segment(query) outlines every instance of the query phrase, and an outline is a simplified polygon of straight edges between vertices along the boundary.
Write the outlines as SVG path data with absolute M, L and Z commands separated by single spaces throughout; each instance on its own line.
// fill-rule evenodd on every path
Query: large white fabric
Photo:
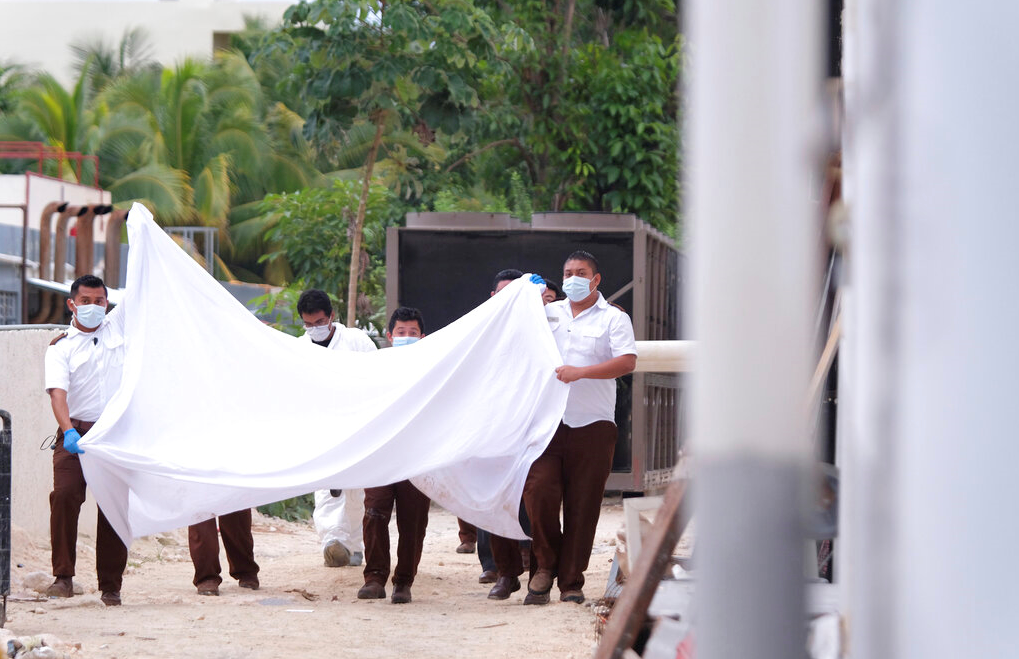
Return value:
M 147 210 L 136 203 L 127 220 L 131 246 L 124 306 L 126 348 L 122 383 L 91 431 L 80 442 L 84 475 L 105 515 L 124 541 L 323 488 L 365 488 L 410 479 L 428 496 L 460 517 L 503 536 L 525 538 L 516 518 L 528 467 L 546 447 L 563 415 L 569 387 L 555 379 L 554 369 L 562 363 L 544 313 L 538 287 L 523 278 L 449 326 L 412 345 L 370 353 L 330 351 L 264 326 L 157 227 Z

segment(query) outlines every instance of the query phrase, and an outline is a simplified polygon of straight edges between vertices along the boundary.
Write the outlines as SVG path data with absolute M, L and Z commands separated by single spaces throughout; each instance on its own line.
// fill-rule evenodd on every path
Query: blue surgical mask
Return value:
M 574 302 L 580 302 L 587 298 L 591 293 L 590 285 L 592 280 L 578 276 L 572 276 L 564 280 L 562 288 L 568 299 Z
M 106 314 L 106 308 L 102 306 L 93 304 L 75 306 L 75 312 L 74 314 L 79 326 L 86 329 L 98 328 Z
M 412 336 L 402 336 L 398 337 L 393 337 L 392 344 L 393 347 L 397 347 L 409 345 L 414 343 L 418 341 L 420 337 Z

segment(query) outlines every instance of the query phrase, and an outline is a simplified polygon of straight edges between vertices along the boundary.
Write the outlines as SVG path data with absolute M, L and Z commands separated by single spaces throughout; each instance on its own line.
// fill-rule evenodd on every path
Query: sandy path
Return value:
M 354 596 L 362 583 L 361 568 L 323 568 L 317 536 L 310 524 L 290 523 L 255 515 L 255 552 L 261 567 L 259 592 L 241 589 L 226 574 L 220 598 L 197 596 L 191 582 L 193 576 L 184 529 L 138 541 L 132 546 L 123 591 L 124 607 L 104 608 L 95 592 L 94 551 L 79 542 L 78 581 L 86 592 L 69 600 L 29 601 L 21 580 L 32 571 L 49 569 L 48 539 L 33 539 L 15 531 L 13 540 L 12 591 L 6 635 L 53 634 L 63 642 L 62 650 L 75 657 L 119 658 L 196 656 L 235 659 L 320 656 L 363 657 L 567 657 L 579 659 L 590 656 L 595 641 L 594 618 L 589 607 L 554 602 L 546 607 L 522 607 L 523 590 L 504 602 L 487 601 L 488 586 L 476 582 L 481 571 L 475 555 L 456 555 L 456 518 L 433 506 L 411 605 L 391 605 L 388 600 L 360 601 Z M 605 501 L 585 589 L 590 601 L 602 596 L 613 553 L 612 539 L 622 520 L 622 506 L 618 499 Z M 395 547 L 395 520 L 390 527 Z

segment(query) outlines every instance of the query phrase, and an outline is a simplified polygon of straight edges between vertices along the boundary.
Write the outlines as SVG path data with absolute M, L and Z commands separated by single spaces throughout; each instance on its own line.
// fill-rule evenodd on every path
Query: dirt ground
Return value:
M 8 622 L 0 633 L 0 643 L 12 636 L 51 634 L 57 649 L 74 658 L 213 657 L 226 659 L 330 656 L 351 657 L 480 657 L 493 658 L 540 657 L 587 658 L 595 644 L 595 618 L 588 604 L 603 594 L 614 551 L 614 536 L 623 519 L 621 500 L 605 499 L 587 579 L 588 605 L 558 603 L 555 589 L 550 606 L 522 606 L 524 589 L 503 602 L 486 600 L 489 586 L 477 583 L 481 570 L 476 555 L 453 552 L 458 543 L 456 518 L 440 508 L 432 507 L 423 554 L 410 605 L 393 605 L 387 600 L 356 600 L 356 592 L 363 582 L 360 567 L 324 568 L 317 536 L 310 523 L 292 523 L 256 514 L 254 528 L 256 558 L 261 567 L 259 591 L 243 590 L 225 573 L 220 597 L 199 597 L 191 583 L 193 575 L 184 529 L 142 539 L 132 545 L 122 593 L 124 606 L 108 608 L 100 603 L 95 583 L 94 550 L 90 542 L 79 542 L 77 582 L 85 592 L 68 600 L 45 600 L 25 587 L 26 575 L 50 569 L 48 538 L 32 538 L 15 528 L 12 539 L 12 595 L 8 605 Z M 395 517 L 390 530 L 395 544 Z

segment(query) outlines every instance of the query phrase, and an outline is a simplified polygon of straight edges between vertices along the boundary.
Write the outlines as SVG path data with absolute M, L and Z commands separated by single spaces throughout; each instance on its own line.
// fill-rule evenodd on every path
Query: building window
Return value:
M 0 325 L 13 325 L 18 323 L 18 295 L 16 292 L 4 291 L 0 291 Z
M 213 32 L 213 52 L 230 49 L 231 45 L 231 38 L 233 34 L 232 32 Z

